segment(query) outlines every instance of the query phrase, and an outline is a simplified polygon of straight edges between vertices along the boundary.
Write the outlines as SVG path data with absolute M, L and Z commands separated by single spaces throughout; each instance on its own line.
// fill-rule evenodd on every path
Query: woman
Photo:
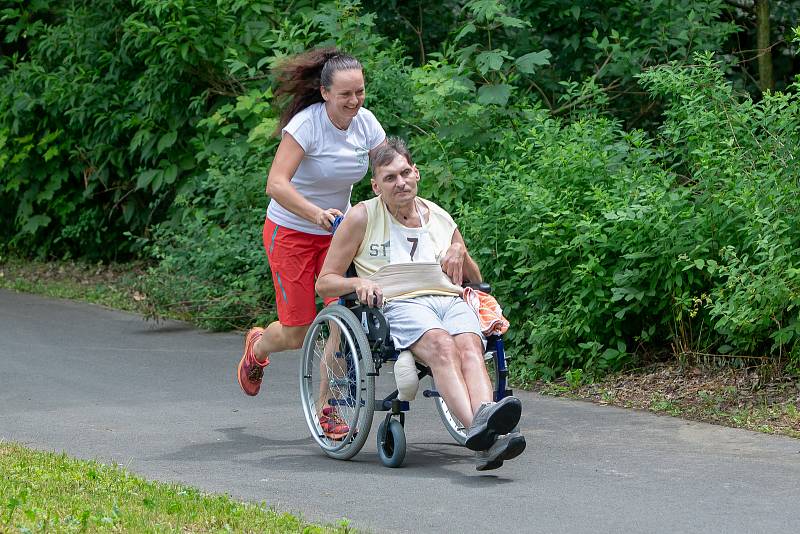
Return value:
M 358 60 L 333 48 L 314 50 L 289 59 L 279 67 L 277 96 L 290 95 L 292 99 L 282 115 L 279 128 L 282 137 L 268 176 L 266 194 L 271 197 L 263 232 L 263 237 L 275 287 L 278 319 L 265 328 L 253 328 L 246 334 L 244 353 L 239 364 L 237 376 L 241 388 L 247 395 L 256 395 L 260 388 L 263 372 L 271 353 L 300 348 L 307 330 L 316 315 L 314 284 L 330 244 L 332 224 L 336 216 L 343 215 L 349 208 L 352 185 L 365 177 L 371 152 L 385 142 L 385 132 L 372 113 L 362 107 L 365 96 L 363 69 Z M 329 427 L 330 434 L 347 433 L 334 412 L 322 414 L 323 428 Z

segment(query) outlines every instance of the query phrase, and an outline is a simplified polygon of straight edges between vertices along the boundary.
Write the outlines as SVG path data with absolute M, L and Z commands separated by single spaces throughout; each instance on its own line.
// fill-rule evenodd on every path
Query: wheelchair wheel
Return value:
M 437 396 L 434 400 L 437 411 L 447 431 L 458 444 L 463 446 L 466 441 L 466 430 L 460 420 L 453 414 L 449 410 L 443 398 Z
M 389 419 L 387 428 L 387 421 L 382 422 L 377 433 L 377 448 L 379 457 L 383 465 L 387 467 L 394 468 L 398 467 L 403 463 L 406 452 L 406 440 L 403 425 L 395 419 Z
M 361 324 L 350 310 L 340 305 L 333 305 L 325 308 L 319 313 L 310 326 L 304 341 L 300 372 L 300 384 L 301 400 L 306 421 L 313 438 L 328 456 L 344 460 L 349 459 L 359 452 L 368 437 L 373 417 L 375 393 L 375 367 L 370 348 Z M 320 420 L 326 418 L 331 422 L 326 435 Z M 339 415 L 331 421 L 331 412 Z
M 451 413 L 442 397 L 436 397 L 434 400 L 437 411 L 446 429 L 451 436 L 458 444 L 463 446 L 466 441 L 466 429 L 461 421 L 455 415 Z M 487 353 L 487 357 L 485 360 L 487 371 L 492 384 L 493 391 L 496 390 L 498 379 L 497 374 L 496 355 L 493 353 Z

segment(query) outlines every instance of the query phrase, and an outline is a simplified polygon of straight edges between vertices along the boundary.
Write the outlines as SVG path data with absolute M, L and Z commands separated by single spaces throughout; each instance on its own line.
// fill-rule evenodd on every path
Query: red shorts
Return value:
M 316 279 L 320 272 L 332 238 L 332 235 L 318 235 L 306 233 L 283 227 L 266 218 L 263 230 L 263 242 L 268 258 L 276 294 L 277 312 L 280 323 L 285 326 L 305 326 L 311 324 L 317 313 L 316 296 L 314 287 Z M 329 298 L 324 301 L 326 305 L 339 299 Z

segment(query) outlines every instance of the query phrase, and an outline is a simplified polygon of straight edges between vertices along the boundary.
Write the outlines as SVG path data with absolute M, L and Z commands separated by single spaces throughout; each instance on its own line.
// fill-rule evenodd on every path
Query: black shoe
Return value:
M 509 434 L 517 425 L 521 415 L 521 402 L 515 397 L 509 396 L 496 403 L 482 404 L 474 416 L 473 422 L 468 430 L 465 445 L 468 449 L 476 451 L 483 451 L 490 448 L 498 435 Z
M 509 434 L 503 435 L 497 438 L 492 446 L 486 451 L 476 453 L 478 463 L 475 470 L 484 471 L 496 469 L 502 466 L 504 461 L 512 459 L 520 455 L 526 449 L 526 439 L 518 432 L 514 432 Z

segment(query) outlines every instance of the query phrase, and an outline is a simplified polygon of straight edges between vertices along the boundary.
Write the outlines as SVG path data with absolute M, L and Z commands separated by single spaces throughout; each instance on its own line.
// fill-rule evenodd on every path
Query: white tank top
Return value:
M 425 295 L 461 295 L 461 288 L 454 285 L 442 271 L 439 263 L 450 246 L 457 226 L 449 214 L 433 202 L 417 198 L 429 210 L 428 221 L 423 221 L 422 228 L 410 228 L 403 225 L 391 215 L 379 196 L 362 203 L 367 210 L 367 227 L 365 235 L 353 261 L 358 277 L 368 277 L 378 282 L 384 290 L 384 295 L 387 300 Z M 381 277 L 387 282 L 386 286 L 382 283 Z

